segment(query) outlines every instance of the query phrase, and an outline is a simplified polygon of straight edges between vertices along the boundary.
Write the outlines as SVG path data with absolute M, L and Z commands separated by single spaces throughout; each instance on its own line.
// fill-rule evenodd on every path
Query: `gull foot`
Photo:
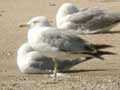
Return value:
M 52 76 L 53 80 L 61 80 L 65 78 L 69 78 L 71 76 L 61 73 L 57 73 L 56 75 L 56 79 L 54 75 L 55 74 L 50 75 L 51 78 Z

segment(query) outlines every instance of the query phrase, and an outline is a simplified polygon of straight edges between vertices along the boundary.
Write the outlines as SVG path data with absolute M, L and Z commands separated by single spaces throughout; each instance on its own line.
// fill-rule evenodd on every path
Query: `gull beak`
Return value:
M 25 24 L 20 24 L 19 27 L 21 28 L 25 27 L 29 27 L 31 25 Z

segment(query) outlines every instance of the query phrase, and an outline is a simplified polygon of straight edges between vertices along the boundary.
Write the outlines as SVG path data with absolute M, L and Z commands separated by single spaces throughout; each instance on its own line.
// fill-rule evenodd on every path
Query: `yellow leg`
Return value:
M 54 57 L 53 59 L 54 65 L 53 78 L 55 81 L 57 77 L 58 68 L 58 64 L 56 59 Z

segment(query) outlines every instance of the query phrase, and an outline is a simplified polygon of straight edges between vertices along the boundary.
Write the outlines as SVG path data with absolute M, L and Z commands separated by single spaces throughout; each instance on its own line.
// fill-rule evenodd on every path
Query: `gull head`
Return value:
M 63 4 L 60 8 L 59 7 L 58 14 L 59 12 L 64 14 L 65 15 L 72 14 L 79 11 L 79 9 L 71 3 L 67 3 Z
M 50 24 L 47 18 L 48 17 L 42 16 L 37 16 L 35 17 L 34 17 L 31 19 L 25 24 L 22 24 L 18 26 L 21 27 L 28 27 L 32 28 L 36 26 L 50 26 Z
M 74 13 L 79 12 L 79 9 L 71 3 L 66 3 L 64 4 L 59 8 L 57 13 L 56 18 L 57 27 L 59 27 L 59 25 L 65 16 L 70 15 Z

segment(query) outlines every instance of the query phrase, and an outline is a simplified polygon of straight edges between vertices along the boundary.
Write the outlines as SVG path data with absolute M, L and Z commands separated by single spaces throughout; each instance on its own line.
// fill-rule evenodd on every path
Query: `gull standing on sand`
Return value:
M 56 51 L 54 52 L 58 51 L 73 52 L 81 52 L 96 53 L 97 51 L 93 46 L 92 44 L 79 37 L 78 37 L 75 35 L 71 33 L 67 32 L 63 30 L 60 30 L 51 26 L 48 21 L 47 17 L 43 16 L 38 16 L 33 18 L 26 24 L 19 25 L 21 26 L 19 27 L 29 26 L 30 28 L 28 32 L 28 42 L 34 50 L 41 51 Z M 42 50 L 41 48 L 42 46 Z
M 47 18 L 43 16 L 38 16 L 33 18 L 26 24 L 20 25 L 20 27 L 29 26 L 30 28 L 28 32 L 28 42 L 33 49 L 40 52 L 44 52 L 48 53 L 48 52 L 52 53 L 56 53 L 52 56 L 51 55 L 49 56 L 53 57 L 53 61 L 55 62 L 55 69 L 54 67 L 55 75 L 56 76 L 57 69 L 56 69 L 58 65 L 57 64 L 56 58 L 58 58 L 55 56 L 59 56 L 59 54 L 55 54 L 60 52 L 73 53 L 83 53 L 81 52 L 89 53 L 97 53 L 97 51 L 93 46 L 93 45 L 86 41 L 72 34 L 67 32 L 67 33 L 63 30 L 58 30 L 57 28 L 51 27 L 49 23 Z M 81 56 L 78 57 L 81 58 Z
M 70 30 L 71 29 L 72 29 L 76 31 L 81 34 L 89 34 L 100 33 L 105 32 L 109 30 L 120 22 L 120 12 L 119 14 L 114 12 L 109 11 L 105 9 L 98 7 L 94 7 L 88 8 L 78 9 L 77 7 L 70 3 L 66 3 L 62 5 L 58 10 L 56 17 L 56 22 L 57 28 Z

